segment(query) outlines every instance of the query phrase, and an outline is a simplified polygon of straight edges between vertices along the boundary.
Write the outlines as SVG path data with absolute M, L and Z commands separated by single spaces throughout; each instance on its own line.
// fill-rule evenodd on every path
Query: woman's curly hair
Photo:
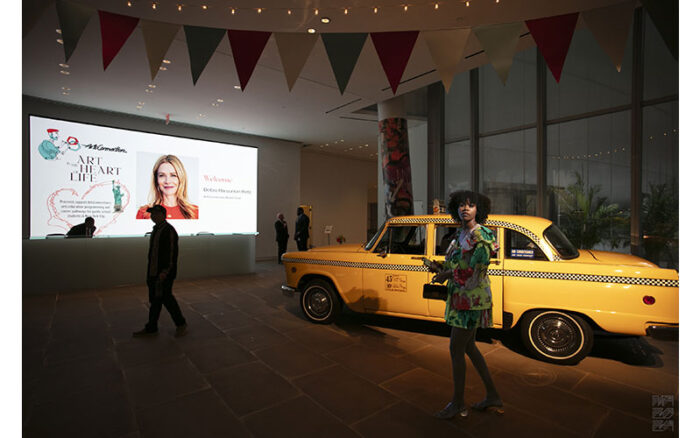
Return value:
M 465 203 L 470 205 L 475 204 L 477 209 L 476 218 L 475 217 L 477 223 L 482 224 L 485 222 L 491 210 L 491 200 L 486 196 L 475 192 L 464 190 L 460 190 L 452 193 L 450 195 L 447 209 L 452 218 L 461 223 L 462 219 L 459 215 L 459 208 L 460 204 Z

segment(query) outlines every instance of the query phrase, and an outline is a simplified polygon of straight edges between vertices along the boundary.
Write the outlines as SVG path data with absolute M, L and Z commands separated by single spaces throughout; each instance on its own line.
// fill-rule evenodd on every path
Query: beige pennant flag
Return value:
M 454 29 L 452 30 L 424 31 L 420 33 L 427 45 L 442 81 L 446 92 L 450 92 L 449 91 L 453 78 L 457 71 L 458 66 L 463 57 L 464 52 L 468 39 L 471 34 L 471 29 Z
M 159 22 L 141 19 L 142 31 L 151 73 L 151 78 L 154 79 L 158 72 L 164 58 L 175 36 L 180 29 L 180 25 L 162 22 Z
M 610 58 L 613 62 L 618 72 L 621 71 L 621 66 L 623 59 L 630 28 L 633 20 L 636 0 L 630 1 L 602 8 L 585 11 L 581 13 L 586 24 L 603 50 Z
M 318 34 L 298 33 L 276 32 L 274 34 L 289 90 L 291 91 L 303 68 L 318 38 Z
M 489 60 L 496 71 L 503 84 L 505 85 L 516 51 L 516 49 L 523 27 L 522 22 L 483 26 L 474 28 L 474 33 L 481 44 Z

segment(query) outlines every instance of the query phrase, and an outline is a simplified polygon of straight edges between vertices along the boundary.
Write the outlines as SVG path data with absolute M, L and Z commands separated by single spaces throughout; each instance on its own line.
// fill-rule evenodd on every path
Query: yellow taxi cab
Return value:
M 494 329 L 519 328 L 524 344 L 537 359 L 562 364 L 576 364 L 589 353 L 593 345 L 593 331 L 632 335 L 647 335 L 666 331 L 677 332 L 679 323 L 679 306 L 678 271 L 663 268 L 636 256 L 604 251 L 576 249 L 556 225 L 544 218 L 512 215 L 490 215 L 485 225 L 493 230 L 499 244 L 498 252 L 491 260 L 488 271 L 491 282 Z M 289 252 L 283 255 L 287 283 L 281 287 L 288 296 L 300 291 L 300 305 L 306 317 L 315 323 L 332 323 L 344 305 L 353 311 L 444 322 L 445 301 L 430 283 L 433 275 L 426 266 L 426 260 L 444 261 L 445 252 L 459 226 L 448 214 L 394 217 L 387 221 L 366 245 L 350 244 L 321 247 L 302 252 Z

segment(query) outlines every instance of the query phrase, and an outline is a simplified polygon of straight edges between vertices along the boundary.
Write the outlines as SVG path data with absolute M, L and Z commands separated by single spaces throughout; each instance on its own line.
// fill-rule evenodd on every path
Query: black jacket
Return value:
M 295 225 L 295 240 L 305 240 L 309 238 L 309 218 L 306 214 L 302 213 L 302 214 L 298 216 Z
M 276 240 L 277 242 L 281 242 L 283 243 L 288 241 L 289 235 L 286 222 L 284 222 L 278 219 L 273 226 L 275 226 Z
M 150 238 L 148 260 L 147 277 L 150 276 L 152 256 L 153 250 L 157 247 L 157 275 L 165 271 L 166 275 L 166 279 L 173 280 L 176 276 L 177 270 L 178 248 L 178 234 L 172 225 L 165 221 L 162 225 L 162 229 L 159 234 L 157 233 L 158 225 L 154 225 Z M 158 242 L 154 241 L 157 234 L 158 236 Z
M 83 223 L 72 227 L 65 236 L 71 238 L 91 238 L 94 232 L 96 227 L 93 226 L 91 231 L 88 236 L 86 233 L 87 224 Z

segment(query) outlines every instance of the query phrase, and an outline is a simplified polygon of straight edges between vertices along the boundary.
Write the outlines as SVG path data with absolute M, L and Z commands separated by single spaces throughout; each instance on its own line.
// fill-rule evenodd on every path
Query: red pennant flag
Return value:
M 103 69 L 105 70 L 120 50 L 139 22 L 139 17 L 133 17 L 111 13 L 99 10 L 99 15 L 101 31 L 102 43 Z
M 403 31 L 399 32 L 375 32 L 371 33 L 372 40 L 394 94 L 396 94 L 397 89 L 402 77 L 419 33 L 419 31 Z
M 559 82 L 564 62 L 570 46 L 578 17 L 578 13 L 572 13 L 563 15 L 531 20 L 525 22 L 532 36 L 536 43 L 557 83 Z
M 228 30 L 228 36 L 242 92 L 244 90 L 272 32 L 234 30 Z

